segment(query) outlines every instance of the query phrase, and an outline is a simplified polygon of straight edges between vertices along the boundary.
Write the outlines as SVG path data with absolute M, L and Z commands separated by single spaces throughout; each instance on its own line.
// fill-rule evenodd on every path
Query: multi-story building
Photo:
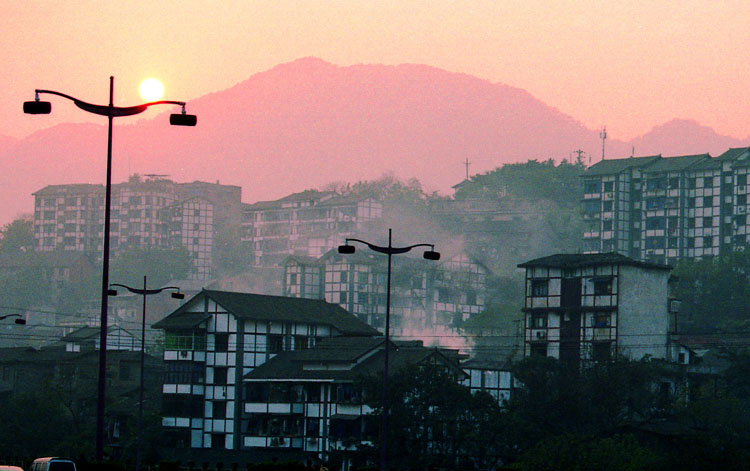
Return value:
M 335 247 L 345 238 L 357 234 L 365 223 L 382 217 L 382 204 L 369 197 L 342 196 L 334 192 L 325 192 L 309 190 L 274 201 L 267 201 L 243 205 L 243 241 L 254 256 L 254 266 L 275 266 L 289 255 L 298 255 L 318 257 Z
M 315 455 L 317 459 L 334 464 L 339 469 L 350 470 L 356 451 L 364 445 L 372 445 L 378 433 L 378 422 L 372 414 L 372 408 L 365 404 L 362 392 L 357 383 L 360 378 L 383 373 L 384 339 L 380 337 L 370 338 L 333 337 L 322 340 L 314 349 L 286 352 L 280 354 L 246 375 L 243 381 L 245 389 L 244 404 L 245 419 L 243 447 L 251 449 L 273 449 L 276 453 L 299 452 Z M 424 347 L 419 341 L 401 342 L 390 347 L 390 372 L 409 366 L 442 366 L 460 382 L 466 381 L 469 377 L 459 366 L 455 352 Z M 430 432 L 425 425 L 425 439 L 429 440 Z
M 185 247 L 193 258 L 192 279 L 210 279 L 216 235 L 232 224 L 239 224 L 241 216 L 241 187 L 200 182 L 178 183 L 156 176 L 143 180 L 134 175 L 128 182 L 113 185 L 111 211 L 110 242 L 112 253 L 131 247 Z M 98 254 L 102 252 L 104 218 L 104 189 L 102 185 L 50 185 L 35 193 L 34 234 L 37 251 L 72 251 Z
M 524 334 L 525 356 L 536 355 L 550 356 L 571 363 L 606 360 L 615 356 L 624 356 L 636 360 L 648 355 L 653 358 L 669 359 L 669 336 L 674 325 L 668 291 L 668 284 L 671 266 L 638 261 L 614 252 L 601 254 L 557 254 L 529 261 L 518 265 L 526 270 L 525 323 Z
M 489 269 L 479 262 L 461 254 L 438 263 L 407 257 L 392 258 L 391 300 L 391 328 L 394 336 L 408 336 L 418 332 L 424 333 L 446 327 L 457 328 L 472 315 L 481 312 L 485 306 L 487 277 L 490 273 Z M 284 294 L 288 296 L 322 299 L 339 305 L 374 327 L 383 330 L 385 325 L 387 285 L 387 257 L 361 251 L 351 255 L 343 255 L 333 250 L 319 258 L 290 256 L 284 261 Z
M 750 161 L 750 148 L 736 148 L 714 158 L 707 154 L 672 157 L 657 156 L 604 160 L 590 167 L 584 174 L 584 198 L 583 202 L 584 232 L 584 253 L 595 253 L 615 251 L 635 259 L 672 263 L 682 258 L 713 256 L 744 247 L 747 243 L 747 178 Z
M 248 446 L 248 438 L 253 434 L 242 425 L 246 415 L 242 394 L 242 377 L 280 352 L 306 349 L 314 346 L 323 338 L 337 336 L 371 337 L 378 335 L 377 331 L 336 305 L 326 301 L 231 292 L 204 290 L 153 326 L 165 331 L 164 361 L 166 370 L 163 387 L 163 424 L 174 445 L 199 449 L 239 450 Z

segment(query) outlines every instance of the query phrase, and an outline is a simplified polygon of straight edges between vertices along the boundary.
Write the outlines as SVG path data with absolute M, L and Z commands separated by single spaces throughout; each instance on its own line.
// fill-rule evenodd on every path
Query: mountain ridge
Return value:
M 323 186 L 331 182 L 374 179 L 390 170 L 403 179 L 415 177 L 430 191 L 450 192 L 450 187 L 464 178 L 464 159 L 471 161 L 470 173 L 483 173 L 505 163 L 521 162 L 529 159 L 568 158 L 576 148 L 584 150 L 596 162 L 602 157 L 598 130 L 587 129 L 582 123 L 533 97 L 527 90 L 421 64 L 338 66 L 317 58 L 302 58 L 262 71 L 227 89 L 202 96 L 188 102 L 188 111 L 199 116 L 197 128 L 169 127 L 166 117 L 173 109 L 147 120 L 115 126 L 113 145 L 113 182 L 124 181 L 130 173 L 166 173 L 177 181 L 217 181 L 243 186 L 243 202 L 275 199 L 306 188 Z M 20 139 L 0 137 L 0 160 L 5 170 L 0 176 L 0 194 L 7 205 L 0 213 L 0 221 L 8 221 L 17 214 L 33 210 L 32 193 L 49 184 L 104 182 L 106 143 L 106 121 L 102 124 L 60 124 Z M 694 120 L 672 120 L 631 141 L 606 140 L 606 156 L 627 157 L 634 146 L 637 154 L 658 153 L 665 155 L 715 153 L 744 144 L 740 140 L 718 134 Z

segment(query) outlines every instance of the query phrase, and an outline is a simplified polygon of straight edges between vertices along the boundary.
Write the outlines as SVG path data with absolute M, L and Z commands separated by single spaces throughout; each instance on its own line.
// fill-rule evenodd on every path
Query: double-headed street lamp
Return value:
M 392 247 L 392 231 L 389 227 L 388 246 L 380 246 L 355 238 L 345 238 L 345 245 L 338 246 L 338 254 L 353 254 L 356 250 L 355 246 L 348 244 L 352 242 L 357 242 L 365 245 L 370 249 L 376 252 L 387 254 L 386 323 L 384 333 L 384 375 L 382 389 L 382 406 L 380 438 L 380 471 L 387 471 L 387 442 L 388 396 L 388 381 L 390 330 L 390 309 L 391 287 L 392 255 L 407 253 L 417 247 L 430 247 L 430 249 L 424 252 L 423 257 L 428 260 L 436 261 L 440 259 L 440 253 L 434 251 L 434 244 L 421 243 L 403 247 Z
M 18 318 L 14 320 L 14 324 L 25 325 L 26 321 L 21 314 L 9 314 L 7 315 L 0 316 L 0 320 L 3 320 L 7 318 L 14 317 L 18 317 Z
M 141 335 L 140 376 L 138 416 L 138 430 L 136 460 L 136 471 L 141 471 L 142 427 L 142 423 L 144 395 L 145 343 L 146 307 L 146 299 L 148 295 L 154 295 L 166 290 L 174 290 L 175 292 L 171 293 L 171 297 L 177 299 L 184 299 L 185 295 L 181 293 L 179 287 L 173 286 L 169 286 L 156 289 L 147 289 L 147 276 L 144 276 L 142 289 L 132 287 L 118 283 L 111 284 L 108 290 L 108 295 L 113 296 L 117 296 L 117 291 L 112 287 L 120 287 L 124 288 L 132 293 L 142 295 L 143 301 Z
M 24 113 L 31 114 L 49 114 L 51 110 L 51 103 L 39 100 L 39 94 L 50 94 L 59 96 L 73 101 L 76 106 L 87 112 L 108 117 L 108 141 L 106 175 L 104 228 L 103 239 L 101 304 L 100 327 L 100 345 L 98 375 L 97 417 L 96 434 L 96 459 L 100 461 L 103 459 L 105 401 L 106 375 L 107 297 L 109 286 L 109 258 L 111 194 L 112 137 L 113 133 L 113 118 L 118 117 L 131 116 L 141 113 L 151 106 L 165 104 L 182 106 L 182 114 L 171 114 L 170 119 L 170 125 L 187 126 L 195 126 L 198 118 L 194 115 L 185 114 L 185 102 L 167 100 L 151 102 L 129 107 L 116 107 L 113 103 L 113 91 L 114 77 L 110 76 L 109 105 L 98 105 L 85 102 L 66 94 L 50 90 L 35 89 L 35 100 L 24 102 L 23 107 Z

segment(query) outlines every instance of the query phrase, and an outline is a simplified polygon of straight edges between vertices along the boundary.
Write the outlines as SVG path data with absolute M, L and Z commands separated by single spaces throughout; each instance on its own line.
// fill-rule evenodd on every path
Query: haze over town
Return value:
M 34 0 L 1 5 L 4 74 L 0 76 L 0 399 L 0 471 L 195 471 L 243 470 L 310 471 L 564 469 L 744 469 L 750 458 L 750 324 L 746 311 L 750 293 L 750 47 L 749 2 L 692 0 L 681 2 L 370 0 L 213 2 L 182 0 L 113 2 Z

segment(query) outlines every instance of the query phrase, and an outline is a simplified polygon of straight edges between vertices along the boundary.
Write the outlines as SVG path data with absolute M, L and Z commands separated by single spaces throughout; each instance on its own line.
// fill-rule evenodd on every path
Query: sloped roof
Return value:
M 639 261 L 615 252 L 607 252 L 609 253 L 587 254 L 556 254 L 528 261 L 517 265 L 520 268 L 542 267 L 561 268 L 576 268 L 600 265 L 623 265 L 654 269 L 667 270 L 671 270 L 672 266 L 666 265 Z
M 71 332 L 62 338 L 63 341 L 70 342 L 94 339 L 98 338 L 101 332 L 99 327 L 85 326 Z M 122 331 L 132 336 L 134 335 L 118 326 L 110 325 L 107 330 L 108 333 L 115 331 Z
M 244 376 L 247 381 L 287 380 L 292 381 L 298 380 L 338 381 L 352 381 L 360 377 L 382 373 L 384 365 L 383 337 L 374 339 L 368 339 L 370 348 L 359 347 L 356 341 L 362 339 L 326 339 L 330 341 L 339 341 L 340 348 L 332 348 L 332 344 L 327 345 L 324 341 L 313 349 L 283 352 L 259 366 Z M 407 366 L 423 363 L 432 358 L 437 358 L 445 364 L 453 368 L 456 373 L 466 375 L 456 363 L 438 349 L 425 347 L 419 342 L 393 342 L 396 347 L 391 349 L 389 356 L 389 376 Z M 340 363 L 346 361 L 351 363 L 365 353 L 371 352 L 375 347 L 379 350 L 347 370 L 327 369 L 305 369 L 304 365 L 311 363 Z
M 734 160 L 747 153 L 750 153 L 750 147 L 743 147 L 739 148 L 731 148 L 722 154 L 717 157 L 718 159 L 723 160 Z
M 370 336 L 379 335 L 378 331 L 336 304 L 331 304 L 321 300 L 210 290 L 204 289 L 175 311 L 152 326 L 156 328 L 173 329 L 194 327 L 204 320 L 205 313 L 186 312 L 191 305 L 206 296 L 239 318 L 253 320 L 268 320 L 284 322 L 293 322 L 329 325 L 348 335 L 363 336 Z
M 666 172 L 683 170 L 687 168 L 701 164 L 711 163 L 711 159 L 710 154 L 705 154 L 678 156 L 657 159 L 653 163 L 643 170 L 646 173 Z
M 49 185 L 33 193 L 33 195 L 45 196 L 50 195 L 62 195 L 66 194 L 75 195 L 91 193 L 104 193 L 104 185 L 98 184 L 61 184 L 59 185 Z
M 631 157 L 623 159 L 608 159 L 598 162 L 587 169 L 583 174 L 584 177 L 591 176 L 595 176 L 611 174 L 617 174 L 633 167 L 644 167 L 662 158 L 660 154 L 659 155 L 638 157 Z

